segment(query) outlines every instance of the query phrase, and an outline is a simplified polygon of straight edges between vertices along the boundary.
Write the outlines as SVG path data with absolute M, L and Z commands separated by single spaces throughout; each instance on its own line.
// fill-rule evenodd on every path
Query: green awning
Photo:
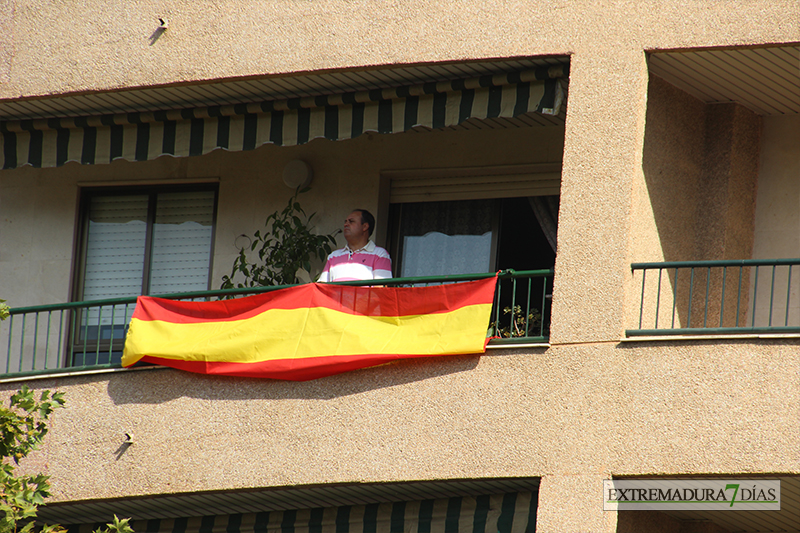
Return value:
M 395 133 L 422 126 L 435 129 L 459 124 L 467 120 L 503 117 L 510 118 L 533 112 L 557 115 L 565 98 L 559 78 L 565 75 L 566 67 L 557 66 L 527 71 L 350 93 L 247 104 L 165 111 L 34 120 L 0 121 L 3 144 L 1 167 L 7 170 L 28 164 L 37 167 L 56 167 L 71 161 L 87 164 L 102 164 L 118 159 L 133 161 L 152 160 L 162 155 L 183 156 L 203 155 L 216 149 L 236 151 L 253 149 L 264 144 L 299 145 L 316 138 L 339 140 L 354 138 L 366 132 Z
M 322 508 L 170 519 L 134 521 L 131 526 L 138 533 L 531 533 L 535 531 L 538 494 L 527 492 L 418 501 L 382 503 Z M 69 527 L 69 533 L 89 533 L 102 524 L 86 524 Z

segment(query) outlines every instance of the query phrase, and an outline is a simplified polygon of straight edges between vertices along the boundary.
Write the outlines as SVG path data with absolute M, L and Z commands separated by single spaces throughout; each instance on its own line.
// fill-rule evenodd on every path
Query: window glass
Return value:
M 471 200 L 392 204 L 393 252 L 400 277 L 479 273 L 505 269 L 527 270 L 552 268 L 555 262 L 556 229 L 558 209 L 558 196 L 520 197 L 495 200 Z
M 401 255 L 399 277 L 406 277 L 487 272 L 491 270 L 493 261 L 492 250 L 493 209 L 491 201 L 474 201 L 467 201 L 411 203 L 402 205 L 402 219 L 400 223 Z
M 503 199 L 501 205 L 498 251 L 497 269 L 532 270 L 553 268 L 556 256 L 556 229 L 558 210 L 558 197 L 541 196 L 543 197 L 527 197 Z M 547 221 L 551 234 L 549 239 L 543 228 L 542 221 Z M 549 210 L 540 204 L 553 204 Z
M 144 256 L 147 227 L 148 196 L 144 195 L 133 195 L 129 196 L 101 196 L 93 197 L 89 208 L 83 295 L 83 300 L 94 300 L 135 295 L 141 291 L 144 268 Z
M 406 203 L 397 203 L 390 206 L 392 255 L 399 259 L 395 264 L 400 277 L 424 277 L 429 276 L 485 273 L 512 269 L 521 274 L 513 278 L 501 277 L 492 316 L 496 334 L 502 336 L 549 336 L 552 278 L 538 273 L 526 274 L 522 272 L 553 269 L 555 263 L 557 243 L 558 196 L 535 196 L 496 199 Z
M 94 195 L 90 198 L 85 250 L 85 260 L 82 299 L 86 300 L 204 290 L 208 289 L 212 243 L 215 190 L 203 190 L 144 194 Z

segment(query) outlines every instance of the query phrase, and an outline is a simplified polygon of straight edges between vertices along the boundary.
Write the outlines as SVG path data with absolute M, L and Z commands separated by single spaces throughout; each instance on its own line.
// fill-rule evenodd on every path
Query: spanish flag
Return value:
M 406 358 L 483 353 L 497 277 L 482 280 L 425 287 L 361 287 L 316 283 L 301 285 L 237 299 L 206 302 L 184 302 L 144 296 L 139 297 L 127 334 L 122 363 L 126 367 L 142 361 L 200 373 L 304 381 Z

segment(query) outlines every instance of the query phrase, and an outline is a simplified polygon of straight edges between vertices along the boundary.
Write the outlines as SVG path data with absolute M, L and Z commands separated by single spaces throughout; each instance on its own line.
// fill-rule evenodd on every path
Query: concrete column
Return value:
M 565 131 L 559 223 L 558 255 L 556 260 L 551 333 L 552 344 L 606 341 L 616 341 L 622 337 L 624 330 L 624 302 L 629 278 L 630 215 L 633 182 L 640 181 L 647 93 L 647 68 L 643 49 L 591 49 L 575 51 L 571 61 L 569 99 Z
M 586 533 L 616 533 L 617 512 L 603 510 L 603 479 L 611 476 L 554 474 L 542 477 L 539 492 L 536 533 L 561 533 L 565 532 Z

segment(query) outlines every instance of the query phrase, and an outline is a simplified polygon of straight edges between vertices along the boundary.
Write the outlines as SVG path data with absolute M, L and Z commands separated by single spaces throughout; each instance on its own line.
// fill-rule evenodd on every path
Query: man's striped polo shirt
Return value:
M 378 279 L 392 278 L 390 256 L 386 250 L 377 246 L 370 240 L 363 248 L 353 251 L 347 246 L 331 253 L 328 257 L 323 271 L 318 280 L 320 282 Z

